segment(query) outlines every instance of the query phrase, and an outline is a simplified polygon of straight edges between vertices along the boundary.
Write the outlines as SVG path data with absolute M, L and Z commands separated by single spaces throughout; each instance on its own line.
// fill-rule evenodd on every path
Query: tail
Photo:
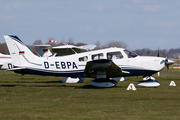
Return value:
M 39 57 L 33 54 L 28 48 L 17 36 L 9 35 L 5 35 L 4 37 L 8 47 L 10 55 L 11 55 L 14 66 L 18 66 L 30 64 L 36 64 L 36 62 L 39 58 Z

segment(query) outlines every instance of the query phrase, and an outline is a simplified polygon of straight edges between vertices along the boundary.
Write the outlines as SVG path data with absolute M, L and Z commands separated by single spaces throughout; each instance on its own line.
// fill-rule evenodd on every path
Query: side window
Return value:
M 104 59 L 102 58 L 104 58 L 103 53 L 99 53 L 101 54 L 96 54 L 92 55 L 92 60 Z
M 123 54 L 122 56 L 121 52 L 117 51 L 119 52 L 108 52 L 107 55 L 107 59 L 122 59 L 123 58 Z
M 88 61 L 88 57 L 86 56 L 82 57 L 80 57 L 79 60 L 80 62 L 87 61 Z

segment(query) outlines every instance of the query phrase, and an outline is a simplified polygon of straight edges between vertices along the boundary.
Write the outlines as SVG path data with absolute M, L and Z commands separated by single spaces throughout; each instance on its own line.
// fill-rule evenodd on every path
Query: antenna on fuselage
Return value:
M 159 46 L 158 48 L 158 52 L 157 57 L 161 56 L 159 54 Z M 158 78 L 160 76 L 160 72 L 158 72 Z

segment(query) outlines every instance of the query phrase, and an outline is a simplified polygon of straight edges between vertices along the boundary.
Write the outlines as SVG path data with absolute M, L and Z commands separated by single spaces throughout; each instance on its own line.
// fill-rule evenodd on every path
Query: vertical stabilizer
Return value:
M 35 61 L 38 61 L 36 60 L 40 57 L 38 57 L 31 52 L 28 48 L 17 36 L 9 35 L 5 35 L 4 37 L 6 42 L 11 56 L 13 61 L 13 63 L 16 67 L 16 65 L 21 65 L 30 63 L 34 63 L 35 65 Z

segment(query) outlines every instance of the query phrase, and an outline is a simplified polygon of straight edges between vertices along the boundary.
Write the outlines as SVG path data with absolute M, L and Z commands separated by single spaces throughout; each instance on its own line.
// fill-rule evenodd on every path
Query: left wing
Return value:
M 122 71 L 122 69 L 118 66 L 111 60 L 107 59 L 99 59 L 101 60 L 96 60 L 87 62 L 85 70 L 85 73 L 87 77 L 97 78 L 97 76 L 102 76 L 102 78 L 106 77 L 107 78 L 116 77 L 120 77 L 125 76 L 129 74 L 130 73 L 126 71 Z

